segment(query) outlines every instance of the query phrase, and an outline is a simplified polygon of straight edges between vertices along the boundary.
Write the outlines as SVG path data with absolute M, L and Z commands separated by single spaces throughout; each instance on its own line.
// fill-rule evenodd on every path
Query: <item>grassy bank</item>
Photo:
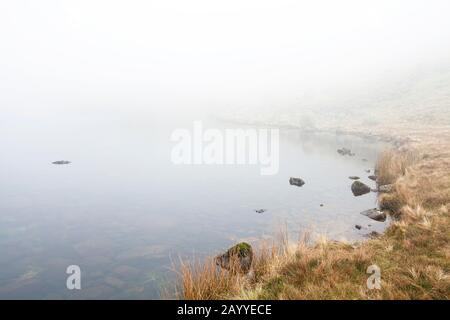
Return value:
M 246 276 L 217 269 L 212 259 L 192 264 L 181 265 L 179 284 L 179 297 L 187 299 L 402 299 L 450 299 L 450 135 L 448 131 L 429 132 L 412 134 L 409 144 L 380 154 L 377 166 L 379 179 L 382 184 L 390 183 L 394 185 L 393 192 L 379 195 L 380 207 L 389 212 L 394 219 L 384 234 L 358 244 L 341 243 L 322 240 L 311 243 L 306 236 L 297 243 L 291 245 L 282 231 L 280 239 L 256 248 L 252 272 Z M 366 283 L 369 276 L 366 269 L 371 265 L 377 265 L 381 272 L 381 289 L 369 290 Z

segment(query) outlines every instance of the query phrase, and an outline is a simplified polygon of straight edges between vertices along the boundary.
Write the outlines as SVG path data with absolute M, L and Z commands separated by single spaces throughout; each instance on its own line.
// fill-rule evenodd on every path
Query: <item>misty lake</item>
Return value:
M 306 231 L 340 240 L 361 240 L 372 231 L 382 231 L 387 223 L 373 221 L 358 213 L 376 206 L 376 194 L 372 193 L 359 197 L 352 196 L 350 176 L 360 176 L 362 181 L 374 188 L 374 182 L 368 179 L 366 170 L 372 170 L 382 144 L 356 137 L 331 134 L 307 133 L 292 129 L 280 130 L 280 165 L 278 175 L 261 176 L 259 165 L 174 165 L 170 157 L 174 143 L 170 141 L 171 132 L 177 128 L 192 129 L 192 121 L 184 119 L 167 120 L 154 115 L 120 112 L 71 111 L 31 112 L 32 111 L 3 111 L 0 122 L 0 298 L 65 299 L 128 299 L 145 299 L 158 298 L 162 286 L 175 275 L 171 265 L 181 257 L 188 258 L 214 255 L 242 240 L 252 243 L 273 236 L 279 224 L 286 224 L 293 239 Z M 66 268 L 70 265 L 80 265 L 82 289 L 69 291 L 66 287 Z M 228 128 L 231 124 L 205 119 L 205 127 Z M 290 186 L 289 177 L 301 177 L 306 183 L 303 187 Z M 350 148 L 356 155 L 352 157 L 339 155 L 336 150 L 342 147 Z M 53 165 L 56 160 L 70 160 L 68 165 Z M 256 213 L 257 209 L 267 209 L 262 213 Z M 361 231 L 354 227 L 361 224 Z

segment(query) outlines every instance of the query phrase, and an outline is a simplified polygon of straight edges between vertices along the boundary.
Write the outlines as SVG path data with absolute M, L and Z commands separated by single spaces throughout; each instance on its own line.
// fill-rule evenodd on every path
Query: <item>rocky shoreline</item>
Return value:
M 266 127 L 293 130 L 299 130 L 310 133 L 326 133 L 331 134 L 356 136 L 365 139 L 375 139 L 381 142 L 387 143 L 394 149 L 399 149 L 413 141 L 413 139 L 406 136 L 401 137 L 383 133 L 363 132 L 356 130 L 345 130 L 341 128 L 335 128 L 321 129 L 313 128 L 306 129 L 291 125 L 286 125 L 278 126 L 261 122 L 238 121 L 230 119 L 221 119 L 221 121 L 230 122 L 234 124 L 240 124 L 248 126 Z M 361 182 L 359 176 L 349 176 L 349 179 L 354 180 L 351 186 L 351 190 L 354 196 L 358 197 L 371 192 L 384 193 L 391 193 L 393 190 L 393 185 L 389 184 L 384 185 L 379 182 L 376 174 L 378 169 L 374 168 L 373 171 L 375 174 L 369 175 L 367 178 L 377 183 L 377 187 L 373 189 Z M 389 213 L 381 208 L 372 208 L 359 213 L 377 222 L 385 222 Z M 357 155 L 350 149 L 346 147 L 337 149 L 337 153 L 343 156 L 353 157 Z M 290 185 L 301 187 L 305 184 L 304 179 L 292 177 L 289 180 Z M 241 244 L 239 243 L 229 249 L 223 254 L 217 257 L 222 257 L 225 255 L 232 256 L 235 248 Z M 380 235 L 377 231 L 372 231 L 365 237 L 370 238 L 378 237 Z M 354 226 L 358 231 L 364 228 L 358 224 Z M 244 267 L 247 273 L 251 266 L 245 264 Z M 266 211 L 265 209 L 255 210 L 258 214 Z M 222 263 L 216 263 L 223 268 L 228 269 L 228 267 L 224 267 Z M 370 173 L 372 169 L 367 169 L 365 173 Z M 252 259 L 249 260 L 251 265 Z M 242 261 L 239 257 L 238 261 Z M 247 259 L 245 263 L 249 263 Z

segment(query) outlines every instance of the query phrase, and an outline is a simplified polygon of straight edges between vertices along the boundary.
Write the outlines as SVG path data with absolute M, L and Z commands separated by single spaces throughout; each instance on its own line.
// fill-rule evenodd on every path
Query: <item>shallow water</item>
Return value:
M 158 298 L 161 286 L 173 277 L 172 264 L 180 256 L 189 257 L 215 254 L 241 240 L 253 242 L 272 235 L 279 224 L 287 224 L 293 239 L 305 231 L 326 235 L 337 240 L 360 240 L 372 230 L 382 231 L 386 224 L 370 220 L 358 213 L 376 206 L 376 194 L 372 193 L 356 198 L 351 194 L 349 176 L 358 174 L 367 185 L 374 186 L 365 170 L 373 168 L 377 153 L 383 146 L 376 142 L 348 136 L 304 133 L 296 130 L 281 131 L 280 148 L 280 169 L 278 175 L 262 176 L 258 166 L 174 165 L 170 160 L 171 143 L 169 137 L 173 129 L 181 127 L 191 128 L 192 122 L 183 120 L 170 122 L 153 116 L 136 114 L 124 117 L 113 112 L 30 113 L 9 111 L 4 113 L 0 122 L 0 298 L 66 299 L 135 298 L 139 299 Z M 73 264 L 79 265 L 82 273 L 82 290 L 66 290 L 66 267 Z M 335 151 L 341 147 L 349 147 L 357 154 L 353 157 L 341 156 Z M 303 178 L 307 183 L 301 188 L 289 184 L 290 176 Z M 206 127 L 228 128 L 229 124 L 207 121 Z M 54 160 L 71 160 L 70 165 L 52 165 Z M 265 213 L 256 213 L 254 209 L 266 209 Z M 355 223 L 364 227 L 357 231 Z

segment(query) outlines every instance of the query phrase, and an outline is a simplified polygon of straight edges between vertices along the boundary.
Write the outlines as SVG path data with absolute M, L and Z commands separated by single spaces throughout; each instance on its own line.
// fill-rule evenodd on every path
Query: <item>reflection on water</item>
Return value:
M 363 182 L 373 186 L 374 182 L 368 179 L 366 169 L 372 169 L 380 146 L 375 142 L 352 137 L 305 133 L 295 130 L 282 131 L 280 145 L 280 172 L 273 176 L 261 176 L 257 166 L 174 166 L 170 160 L 171 145 L 169 138 L 172 130 L 181 126 L 190 128 L 191 122 L 170 124 L 151 117 L 123 118 L 108 114 L 5 114 L 0 129 L 0 246 L 0 298 L 62 298 L 66 299 L 91 298 L 157 298 L 162 284 L 173 276 L 172 264 L 178 257 L 212 255 L 242 239 L 253 241 L 272 235 L 278 223 L 287 223 L 293 237 L 308 229 L 335 239 L 358 240 L 371 231 L 384 229 L 385 224 L 369 220 L 358 212 L 377 206 L 375 193 L 355 198 L 350 191 L 351 175 L 361 176 Z M 72 264 L 80 265 L 82 274 L 82 290 L 66 290 L 66 267 Z M 289 185 L 290 176 L 302 178 L 307 183 L 301 188 Z M 341 156 L 335 150 L 346 146 L 356 153 L 355 157 Z M 50 163 L 62 159 L 70 160 L 72 164 L 56 166 Z M 254 212 L 261 207 L 268 210 L 262 213 Z M 355 224 L 362 225 L 361 231 L 354 228 Z M 211 122 L 210 127 L 222 126 Z

